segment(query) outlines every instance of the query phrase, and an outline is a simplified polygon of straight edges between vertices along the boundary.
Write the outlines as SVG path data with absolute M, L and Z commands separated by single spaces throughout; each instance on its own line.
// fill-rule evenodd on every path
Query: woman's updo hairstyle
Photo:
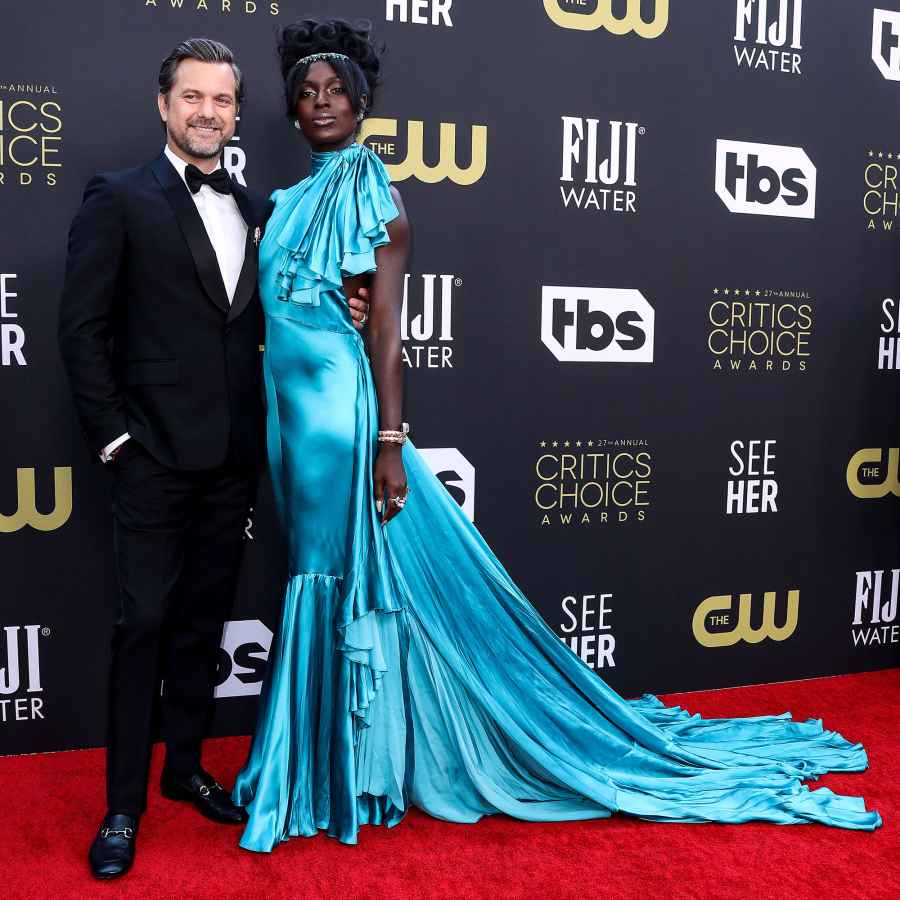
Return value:
M 381 50 L 375 46 L 371 38 L 372 23 L 362 19 L 355 24 L 339 18 L 301 19 L 281 30 L 277 46 L 285 91 L 286 111 L 288 118 L 294 119 L 301 86 L 311 63 L 296 64 L 304 57 L 319 53 L 342 53 L 350 59 L 332 59 L 326 60 L 341 79 L 355 113 L 371 111 L 379 80 Z

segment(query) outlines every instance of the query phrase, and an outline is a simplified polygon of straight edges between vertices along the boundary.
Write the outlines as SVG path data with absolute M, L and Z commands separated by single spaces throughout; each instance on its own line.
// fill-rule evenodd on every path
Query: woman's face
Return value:
M 341 79 L 327 62 L 319 60 L 310 66 L 301 86 L 296 108 L 296 116 L 304 135 L 314 149 L 326 150 L 341 149 L 353 143 L 358 123 L 356 115 Z

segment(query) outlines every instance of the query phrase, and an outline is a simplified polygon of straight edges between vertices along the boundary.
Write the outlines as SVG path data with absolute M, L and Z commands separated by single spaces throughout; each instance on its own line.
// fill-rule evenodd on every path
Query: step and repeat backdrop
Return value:
M 427 460 L 561 639 L 620 692 L 690 690 L 876 669 L 900 663 L 900 431 L 897 420 L 900 379 L 900 1 L 892 0 L 450 0 L 33 0 L 4 3 L 0 12 L 0 382 L 4 429 L 0 452 L 0 753 L 94 746 L 103 742 L 109 640 L 115 607 L 108 472 L 89 460 L 69 397 L 55 337 L 68 227 L 90 175 L 149 161 L 163 148 L 155 91 L 159 62 L 185 36 L 210 36 L 231 45 L 248 78 L 248 99 L 223 161 L 236 179 L 264 192 L 293 183 L 308 171 L 307 150 L 283 114 L 274 44 L 278 28 L 307 13 L 369 18 L 386 47 L 384 86 L 361 136 L 388 166 L 413 219 L 414 241 L 403 314 L 409 421 Z M 215 732 L 250 731 L 285 577 L 284 554 L 266 481 L 246 531 L 246 559 L 239 596 L 223 637 Z

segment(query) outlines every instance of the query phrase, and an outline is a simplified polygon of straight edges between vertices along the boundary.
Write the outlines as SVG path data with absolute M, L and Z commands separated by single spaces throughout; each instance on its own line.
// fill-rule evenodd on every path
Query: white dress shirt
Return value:
M 204 183 L 196 194 L 190 194 L 199 213 L 216 256 L 229 303 L 232 302 L 244 261 L 246 246 L 247 226 L 232 194 L 220 194 Z M 163 152 L 185 184 L 185 190 L 189 190 L 185 178 L 185 173 L 188 163 L 173 152 L 167 143 Z M 99 453 L 104 462 L 110 461 L 110 454 L 131 437 L 125 433 L 109 444 Z

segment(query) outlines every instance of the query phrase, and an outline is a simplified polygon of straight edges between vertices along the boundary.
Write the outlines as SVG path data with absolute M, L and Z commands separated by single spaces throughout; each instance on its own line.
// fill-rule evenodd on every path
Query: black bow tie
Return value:
M 185 179 L 188 187 L 192 194 L 196 194 L 204 184 L 221 194 L 227 194 L 232 193 L 233 189 L 232 181 L 226 170 L 222 168 L 217 169 L 208 175 L 203 173 L 200 169 L 192 164 L 188 164 L 185 170 Z

